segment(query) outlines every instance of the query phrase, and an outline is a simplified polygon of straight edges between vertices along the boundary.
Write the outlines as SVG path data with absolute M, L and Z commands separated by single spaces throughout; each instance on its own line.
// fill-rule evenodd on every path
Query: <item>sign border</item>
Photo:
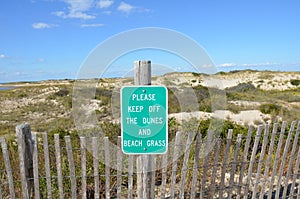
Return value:
M 168 90 L 166 86 L 162 85 L 125 85 L 127 86 L 122 86 L 120 92 L 120 109 L 121 115 L 120 119 L 121 127 L 121 149 L 124 154 L 129 155 L 163 155 L 167 153 L 168 151 L 168 114 Z M 134 87 L 138 88 L 145 87 L 161 87 L 165 89 L 166 93 L 166 144 L 165 149 L 167 149 L 163 152 L 159 152 L 155 153 L 156 152 L 146 153 L 148 152 L 142 153 L 129 153 L 124 151 L 123 146 L 123 124 L 122 120 L 123 116 L 122 107 L 122 99 L 123 89 L 128 87 Z

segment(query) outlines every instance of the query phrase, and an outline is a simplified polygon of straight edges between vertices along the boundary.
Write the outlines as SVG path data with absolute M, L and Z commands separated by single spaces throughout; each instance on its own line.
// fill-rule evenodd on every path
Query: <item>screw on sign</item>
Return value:
M 122 149 L 125 154 L 162 154 L 167 152 L 168 139 L 167 108 L 167 89 L 163 86 L 124 86 L 121 90 L 121 118 L 122 140 Z

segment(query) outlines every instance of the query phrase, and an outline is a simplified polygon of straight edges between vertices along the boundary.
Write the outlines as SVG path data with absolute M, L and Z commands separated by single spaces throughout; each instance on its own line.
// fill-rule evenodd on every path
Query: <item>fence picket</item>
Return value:
M 213 132 L 210 130 L 209 129 L 207 136 L 205 144 L 204 154 L 203 169 L 202 181 L 201 182 L 200 196 L 203 197 L 201 194 L 203 194 L 205 190 L 206 186 L 206 178 L 208 167 L 210 155 L 211 149 L 211 145 L 213 137 Z
M 246 185 L 244 199 L 248 198 L 248 195 L 250 184 L 252 177 L 252 173 L 255 160 L 256 155 L 259 142 L 260 141 L 261 133 L 263 127 L 264 126 L 260 125 L 259 126 L 256 133 L 253 149 L 251 154 L 250 163 L 248 168 L 248 172 Z
M 43 136 L 43 140 L 44 156 L 45 166 L 46 176 L 46 180 L 47 194 L 47 198 L 50 199 L 52 198 L 52 192 L 51 181 L 50 164 L 49 154 L 48 141 L 47 133 L 43 133 L 42 136 Z
M 137 196 L 141 198 L 145 197 L 144 186 L 133 186 L 142 184 L 152 187 L 146 194 L 151 198 L 187 198 L 194 199 L 199 196 L 200 188 L 200 198 L 242 198 L 296 198 L 300 199 L 299 169 L 300 165 L 300 149 L 299 145 L 300 127 L 300 121 L 293 121 L 286 135 L 287 122 L 283 122 L 279 133 L 277 122 L 273 126 L 272 134 L 269 135 L 270 125 L 259 125 L 254 136 L 252 136 L 252 127 L 249 127 L 246 139 L 239 133 L 235 144 L 233 144 L 233 128 L 228 131 L 226 142 L 219 138 L 212 142 L 213 135 L 212 130 L 208 132 L 207 139 L 203 143 L 200 133 L 193 144 L 193 133 L 187 134 L 186 142 L 182 143 L 185 138 L 179 131 L 176 135 L 175 143 L 169 147 L 168 153 L 161 156 L 152 156 L 143 161 L 142 156 L 123 155 L 120 148 L 121 144 L 121 137 L 118 137 L 117 150 L 110 152 L 109 138 L 105 137 L 102 144 L 97 137 L 91 138 L 93 160 L 94 184 L 94 197 L 99 199 L 103 189 L 106 199 L 113 197 L 118 198 L 125 198 L 122 194 L 122 183 L 124 171 L 123 162 L 126 163 L 128 174 L 127 198 L 132 199 Z M 0 139 L 5 169 L 1 174 L 7 182 L 1 181 L 0 198 L 15 198 L 18 192 L 22 198 L 51 198 L 56 188 L 51 181 L 57 177 L 52 175 L 49 148 L 48 138 L 46 133 L 39 134 L 31 132 L 28 124 L 18 126 L 17 136 L 20 176 L 20 180 L 16 179 L 20 184 L 16 189 L 14 183 L 15 178 L 10 163 L 10 155 L 4 137 Z M 73 198 L 79 197 L 84 199 L 88 197 L 88 181 L 87 154 L 86 137 L 80 137 L 80 149 L 72 148 L 72 144 L 77 140 L 71 140 L 70 136 L 64 136 L 66 147 L 61 147 L 59 135 L 54 134 L 54 144 L 58 185 L 58 194 L 60 199 L 68 197 L 71 192 Z M 80 150 L 81 164 L 81 176 L 76 177 L 74 159 L 79 157 L 76 150 Z M 68 176 L 71 181 L 71 188 L 65 197 L 64 193 L 63 179 Z M 134 183 L 134 160 L 139 161 L 136 175 L 142 175 L 142 182 L 138 181 Z M 110 169 L 113 164 L 111 156 L 116 157 L 116 176 L 112 178 Z M 40 158 L 38 151 L 38 135 L 42 136 L 43 153 Z M 39 172 L 39 162 L 42 158 L 46 174 L 43 178 Z M 102 174 L 99 170 L 100 163 L 98 159 L 103 156 L 106 170 Z M 41 178 L 45 180 L 46 190 L 42 192 L 40 188 Z M 69 168 L 69 175 L 62 176 L 62 168 Z M 105 187 L 101 187 L 100 178 L 103 174 L 105 181 Z M 156 167 L 161 168 L 161 173 L 155 178 Z M 76 178 L 81 180 L 81 190 L 77 187 Z M 61 157 L 61 151 L 66 149 L 67 157 Z M 191 180 L 187 181 L 189 168 L 191 172 Z M 190 193 L 186 193 L 187 182 L 189 182 Z M 169 170 L 171 172 L 169 184 L 167 178 Z M 104 150 L 101 157 L 99 147 Z M 168 156 L 172 163 L 168 167 Z M 160 184 L 159 192 L 155 186 Z M 203 157 L 203 165 L 199 158 Z M 148 177 L 150 173 L 150 178 L 146 181 L 145 177 Z M 148 167 L 143 168 L 142 162 Z M 189 162 L 191 156 L 193 161 Z M 193 163 L 192 168 L 188 167 Z M 250 143 L 252 143 L 250 151 Z M 30 163 L 30 155 L 32 158 Z M 264 132 L 262 137 L 263 128 Z
M 122 188 L 121 190 L 122 176 L 122 170 L 123 158 L 123 154 L 121 148 L 121 136 L 118 136 L 117 144 L 118 148 L 117 153 L 117 198 L 120 199 L 121 199 L 121 194 Z
M 37 139 L 37 135 L 36 133 L 32 133 L 33 145 L 33 166 L 34 182 L 34 197 L 35 199 L 39 199 L 40 197 L 40 189 L 39 180 L 38 163 L 38 150 L 37 145 L 38 141 Z
M 262 182 L 260 194 L 260 199 L 263 199 L 265 191 L 266 185 L 266 181 L 267 183 L 269 173 L 270 165 L 272 157 L 274 147 L 275 137 L 277 133 L 278 125 L 276 122 L 273 126 L 273 128 L 271 138 L 270 145 L 269 147 L 267 160 L 265 164 L 264 178 Z
M 232 136 L 233 130 L 231 129 L 229 129 L 228 132 L 226 146 L 225 153 L 222 165 L 221 180 L 220 185 L 219 198 L 223 198 L 223 193 L 225 186 L 225 176 L 227 168 L 228 161 L 229 157 L 231 144 L 232 140 Z
M 186 175 L 188 167 L 188 163 L 190 152 L 191 146 L 193 139 L 193 134 L 189 132 L 186 144 L 186 147 L 184 153 L 184 157 L 183 164 L 181 172 L 181 176 L 180 189 L 180 193 L 179 198 L 184 198 L 184 192 L 186 177 Z
M 121 185 L 122 187 L 122 170 L 123 158 L 123 154 L 121 148 L 121 136 L 118 136 L 118 139 L 117 143 L 118 147 L 117 152 L 117 198 L 121 198 L 122 189 Z
M 288 184 L 289 180 L 289 178 L 291 174 L 292 165 L 294 161 L 296 148 L 298 143 L 298 141 L 300 130 L 300 122 L 298 122 L 298 124 L 296 132 L 294 139 L 293 137 L 294 141 L 292 146 L 292 150 L 290 154 L 289 153 L 290 160 L 289 158 L 288 168 L 286 173 L 286 177 L 283 187 L 284 185 L 283 195 L 282 193 L 282 198 L 285 198 L 287 193 Z
M 56 163 L 58 179 L 59 198 L 62 199 L 64 199 L 63 182 L 62 179 L 63 179 L 62 175 L 61 158 L 60 143 L 59 139 L 59 135 L 57 134 L 54 135 L 55 147 L 55 151 Z
M 213 198 L 214 196 L 216 185 L 216 176 L 219 165 L 220 167 L 219 163 L 220 149 L 221 143 L 221 139 L 219 138 L 217 138 L 216 143 L 216 145 L 214 153 L 214 160 L 213 167 L 212 176 L 209 194 L 209 198 Z
M 178 160 L 179 156 L 180 142 L 181 132 L 177 132 L 176 134 L 174 146 L 173 159 L 171 178 L 170 191 L 171 191 L 170 198 L 174 198 L 175 194 L 176 178 L 177 174 Z
M 240 147 L 242 136 L 241 134 L 238 134 L 237 138 L 237 142 L 235 148 L 234 157 L 232 163 L 232 168 L 230 173 L 229 190 L 229 194 L 228 198 L 231 198 L 232 196 L 233 191 L 234 187 L 234 181 L 236 169 L 237 166 L 238 156 L 240 148 Z
M 260 156 L 259 154 L 259 159 L 257 169 L 256 175 L 255 177 L 254 188 L 252 196 L 253 197 L 257 198 L 256 193 L 257 195 L 258 189 L 258 185 L 261 180 L 260 177 L 262 164 L 263 164 L 264 157 L 267 143 L 268 143 L 269 125 L 267 125 L 269 124 L 265 125 L 265 129 L 263 137 L 263 141 Z
M 0 139 L 2 150 L 3 155 L 4 159 L 5 169 L 7 174 L 9 189 L 9 191 L 11 199 L 15 199 L 15 193 L 14 182 L 13 178 L 11 165 L 10 160 L 9 153 L 7 147 L 6 140 L 4 138 L 0 138 Z
M 248 129 L 247 138 L 246 136 L 246 141 L 244 149 L 243 156 L 241 164 L 239 179 L 238 186 L 237 195 L 237 199 L 240 199 L 242 195 L 241 190 L 242 190 L 244 174 L 245 167 L 247 163 L 248 155 L 250 144 L 252 137 L 253 126 L 249 126 Z
M 287 157 L 289 147 L 292 136 L 294 130 L 295 124 L 296 126 L 296 121 L 293 121 L 290 127 L 290 128 L 287 139 L 285 145 L 283 154 L 282 159 L 280 166 L 278 178 L 275 196 L 275 199 L 277 199 L 281 196 L 278 195 L 280 194 L 281 182 L 284 168 Z
M 110 150 L 108 137 L 104 137 L 104 141 L 105 155 L 105 191 L 106 199 L 110 199 Z
M 196 194 L 196 190 L 198 174 L 199 160 L 200 156 L 201 144 L 201 138 L 202 138 L 201 134 L 198 134 L 196 141 L 196 146 L 194 156 L 193 173 L 191 185 L 191 199 L 195 199 Z
M 98 146 L 99 146 L 98 142 L 98 138 L 96 137 L 92 137 L 92 150 L 93 160 L 94 176 L 93 174 L 94 180 L 94 185 L 95 199 L 99 199 L 100 197 L 100 190 L 99 173 L 99 151 Z
M 84 137 L 80 137 L 80 142 L 81 158 L 81 176 L 82 180 L 81 178 L 82 184 L 82 199 L 86 199 L 87 197 L 86 193 L 87 189 L 86 190 L 87 185 L 86 176 L 86 138 Z
M 76 183 L 75 164 L 74 166 L 74 163 L 73 152 L 71 144 L 70 136 L 65 136 L 65 140 L 67 152 L 68 159 L 69 165 L 70 174 L 71 184 L 72 199 L 76 199 L 77 198 L 77 194 L 76 189 L 77 188 Z
M 280 157 L 281 147 L 283 142 L 283 138 L 285 133 L 286 126 L 286 122 L 283 122 L 281 127 L 279 140 L 277 146 L 276 154 L 275 155 L 275 159 L 273 165 L 272 173 L 269 185 L 269 189 L 268 198 L 266 199 L 271 199 L 273 190 L 274 183 L 275 179 L 276 171 L 277 170 Z
M 300 164 L 300 148 L 299 146 L 298 150 L 296 162 L 294 167 L 293 178 L 291 188 L 291 193 L 294 197 L 294 190 L 296 183 L 296 179 L 297 179 L 299 174 L 298 173 L 299 168 Z M 300 183 L 297 187 L 298 193 L 300 193 L 299 189 Z
M 167 166 L 168 158 L 168 152 L 166 153 L 162 156 L 162 177 L 161 192 L 161 199 L 164 199 L 165 198 L 166 188 L 167 173 L 167 169 L 168 165 Z
M 25 123 L 27 124 L 18 125 L 16 128 L 17 139 L 18 147 L 19 160 L 20 170 L 21 179 L 22 193 L 22 198 L 29 198 L 31 194 L 31 190 L 32 188 L 30 180 L 33 176 L 32 163 L 32 143 L 31 132 L 29 124 Z

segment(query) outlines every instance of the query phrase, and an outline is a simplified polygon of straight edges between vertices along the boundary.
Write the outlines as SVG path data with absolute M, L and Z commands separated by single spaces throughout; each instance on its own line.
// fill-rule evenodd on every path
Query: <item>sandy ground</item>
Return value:
M 202 85 L 202 86 L 220 88 L 218 89 L 223 89 L 236 86 L 242 83 L 250 83 L 254 85 L 254 86 L 263 90 L 283 90 L 296 88 L 296 86 L 291 84 L 289 80 L 296 79 L 300 79 L 300 72 L 272 72 L 266 71 L 262 72 L 254 71 L 239 71 L 241 72 L 221 74 L 211 75 L 210 76 L 201 74 L 197 76 L 192 75 L 192 73 L 174 74 L 170 74 L 166 75 L 161 78 L 159 78 L 154 82 L 159 84 L 163 84 L 167 82 L 170 82 L 175 85 L 185 84 L 193 86 Z
M 154 78 L 153 83 L 155 85 L 159 84 L 169 86 L 175 86 L 180 89 L 185 89 L 187 85 L 189 87 L 200 85 L 210 87 L 215 87 L 223 89 L 235 86 L 241 83 L 251 83 L 256 87 L 265 90 L 283 90 L 297 88 L 289 82 L 293 79 L 300 79 L 300 72 L 288 73 L 290 72 L 268 72 L 246 71 L 242 71 L 240 72 L 211 75 L 211 76 L 201 74 L 197 75 L 190 73 L 181 73 L 183 74 L 176 73 Z M 211 117 L 215 117 L 224 119 L 228 119 L 237 123 L 245 125 L 250 124 L 257 124 L 270 121 L 271 117 L 270 115 L 263 114 L 258 110 L 248 110 L 242 111 L 236 114 L 226 110 L 221 110 L 213 113 L 207 113 L 199 111 L 190 113 L 184 112 L 182 113 L 170 114 L 169 117 L 175 117 L 177 121 L 182 122 L 193 118 L 202 119 L 206 119 Z M 37 96 L 13 100 L 6 99 L 0 102 L 0 107 L 3 107 L 0 112 L 4 113 L 9 112 L 16 107 L 23 107 L 29 104 L 42 103 L 45 101 L 46 96 L 59 90 L 60 89 L 54 85 L 69 84 L 72 82 L 65 80 L 59 81 L 47 81 L 28 83 L 4 84 L 0 84 L 0 86 L 15 86 L 19 87 L 28 86 L 37 86 L 46 85 L 50 87 L 41 90 Z M 258 107 L 261 103 L 249 101 L 229 101 L 228 103 L 234 104 L 238 106 L 251 107 Z M 110 88 L 114 85 L 116 85 L 120 82 L 126 83 L 125 79 L 112 79 L 114 80 L 101 82 L 101 86 L 108 88 Z M 93 100 L 88 107 L 84 107 L 90 110 L 99 110 L 100 102 Z M 291 106 L 300 106 L 299 102 L 295 102 L 288 104 Z M 56 101 L 52 101 L 53 105 L 58 105 Z
M 262 113 L 258 110 L 251 110 L 241 111 L 240 113 L 236 114 L 226 110 L 220 110 L 212 113 L 208 113 L 200 111 L 196 112 L 186 112 L 169 114 L 169 118 L 173 117 L 180 123 L 187 121 L 192 118 L 201 119 L 207 119 L 213 117 L 221 119 L 228 119 L 242 125 L 254 125 L 261 124 L 266 122 L 270 122 L 271 116 L 268 114 L 264 114 Z

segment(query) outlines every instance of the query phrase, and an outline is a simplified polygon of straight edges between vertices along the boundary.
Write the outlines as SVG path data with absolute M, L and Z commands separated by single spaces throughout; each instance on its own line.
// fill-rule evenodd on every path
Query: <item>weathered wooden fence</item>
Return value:
M 248 135 L 242 135 L 234 132 L 234 129 L 228 131 L 227 139 L 213 138 L 212 131 L 203 139 L 200 134 L 193 136 L 189 134 L 186 139 L 181 139 L 182 133 L 177 133 L 174 143 L 170 145 L 167 154 L 154 156 L 152 160 L 152 180 L 151 198 L 286 198 L 300 198 L 300 181 L 299 177 L 300 151 L 299 143 L 300 123 L 294 121 L 289 125 L 285 122 L 271 126 L 267 125 L 261 125 L 256 128 L 249 127 Z M 64 136 L 56 134 L 52 136 L 42 133 L 31 133 L 29 124 L 25 124 L 17 127 L 16 141 L 9 141 L 4 138 L 0 138 L 2 154 L 0 158 L 1 162 L 0 175 L 0 198 L 114 198 L 136 198 L 139 190 L 137 175 L 142 175 L 140 166 L 136 167 L 136 162 L 141 160 L 135 156 L 124 155 L 119 147 L 115 150 L 110 148 L 108 137 L 103 139 L 80 137 L 70 135 Z M 120 136 L 117 143 L 120 147 Z M 238 134 L 236 138 L 232 136 Z M 184 153 L 180 157 L 180 152 Z

